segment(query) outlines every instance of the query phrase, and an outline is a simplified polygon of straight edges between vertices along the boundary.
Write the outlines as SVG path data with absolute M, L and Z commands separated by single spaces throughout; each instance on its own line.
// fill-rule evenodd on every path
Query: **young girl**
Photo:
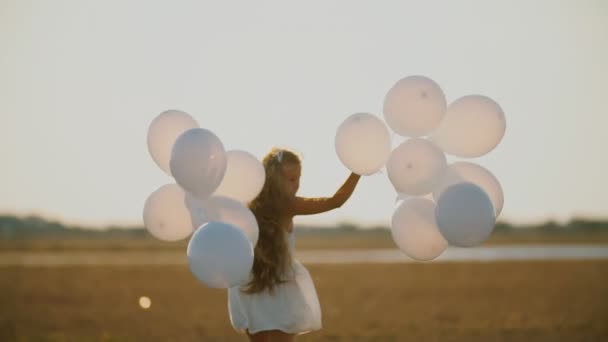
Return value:
M 353 173 L 332 197 L 314 198 L 304 198 L 296 196 L 299 186 L 301 171 L 300 159 L 291 151 L 275 148 L 262 159 L 267 174 L 264 186 L 260 193 L 249 205 L 258 222 L 259 228 L 259 239 L 254 251 L 254 262 L 249 282 L 239 287 L 230 288 L 228 292 L 230 319 L 234 329 L 247 333 L 251 341 L 292 341 L 295 335 L 321 329 L 321 310 L 314 284 L 306 268 L 299 262 L 293 259 L 294 246 L 293 217 L 297 215 L 308 215 L 326 212 L 339 207 L 351 196 L 360 177 Z

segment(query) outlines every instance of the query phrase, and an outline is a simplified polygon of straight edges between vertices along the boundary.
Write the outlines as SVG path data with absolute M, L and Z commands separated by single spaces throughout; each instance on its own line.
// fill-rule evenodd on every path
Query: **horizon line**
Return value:
M 55 222 L 67 227 L 75 227 L 94 230 L 104 230 L 115 228 L 125 229 L 144 228 L 143 219 L 137 223 L 135 220 L 106 220 L 102 221 L 75 219 L 71 220 L 57 214 L 53 214 L 39 210 L 34 210 L 18 212 L 4 210 L 0 210 L 0 216 L 12 216 L 21 219 L 36 217 L 48 222 Z M 566 224 L 573 221 L 579 220 L 583 220 L 603 222 L 608 222 L 608 215 L 604 216 L 594 215 L 583 214 L 579 215 L 572 215 L 566 219 L 557 219 L 549 216 L 532 220 L 515 220 L 507 218 L 499 218 L 496 223 L 508 224 L 515 227 L 540 225 L 552 222 L 560 224 Z M 382 227 L 390 228 L 390 219 L 383 222 L 375 222 L 357 223 L 355 219 L 341 219 L 330 222 L 302 223 L 296 223 L 297 226 L 304 226 L 316 228 L 325 228 L 335 226 L 346 226 L 351 225 L 363 229 L 372 229 Z

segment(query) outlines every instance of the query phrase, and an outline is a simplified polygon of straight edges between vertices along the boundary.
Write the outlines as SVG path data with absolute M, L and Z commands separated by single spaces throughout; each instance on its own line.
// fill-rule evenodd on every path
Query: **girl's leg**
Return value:
M 294 341 L 295 334 L 289 334 L 279 330 L 271 330 L 267 331 L 262 331 L 251 335 L 248 331 L 247 334 L 251 342 L 290 342 Z

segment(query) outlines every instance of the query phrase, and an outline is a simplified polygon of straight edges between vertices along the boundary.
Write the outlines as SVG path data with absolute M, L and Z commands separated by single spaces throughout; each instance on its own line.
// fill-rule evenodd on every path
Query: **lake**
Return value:
M 0 265 L 9 266 L 44 266 L 99 265 L 178 265 L 187 263 L 185 251 L 164 251 L 74 251 L 4 252 L 0 252 Z M 465 261 L 486 262 L 516 260 L 587 260 L 608 259 L 608 245 L 502 245 L 498 246 L 467 248 L 460 248 L 450 247 L 440 256 L 432 262 L 456 262 Z M 364 249 L 306 250 L 297 252 L 295 257 L 305 264 L 394 263 L 416 262 L 394 247 L 389 249 Z

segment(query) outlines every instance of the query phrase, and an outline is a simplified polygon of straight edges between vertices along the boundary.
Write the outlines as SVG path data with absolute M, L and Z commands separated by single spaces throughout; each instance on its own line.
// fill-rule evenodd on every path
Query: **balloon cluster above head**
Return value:
M 242 150 L 226 150 L 220 138 L 209 129 L 199 127 L 197 121 L 188 113 L 177 110 L 168 110 L 159 114 L 149 125 L 147 140 L 148 150 L 154 162 L 168 175 L 175 179 L 171 182 L 163 185 L 151 193 L 144 205 L 143 216 L 145 226 L 152 236 L 163 241 L 179 241 L 191 236 L 186 253 L 191 270 L 197 279 L 211 287 L 230 287 L 241 283 L 247 278 L 253 263 L 253 249 L 258 240 L 259 230 L 255 216 L 246 205 L 258 195 L 265 183 L 265 171 L 261 162 L 249 152 Z
M 467 161 L 459 161 L 448 165 L 446 154 L 463 158 L 474 158 L 482 156 L 493 150 L 503 138 L 506 127 L 505 115 L 498 103 L 486 96 L 480 95 L 463 96 L 448 104 L 443 91 L 438 83 L 427 77 L 416 75 L 400 79 L 388 90 L 383 103 L 384 122 L 377 116 L 366 113 L 358 113 L 348 116 L 337 129 L 335 141 L 336 152 L 342 163 L 353 172 L 363 175 L 371 175 L 386 167 L 387 175 L 401 201 L 392 218 L 391 224 L 392 236 L 397 246 L 407 255 L 417 260 L 431 260 L 436 258 L 450 245 L 464 247 L 479 245 L 488 238 L 503 207 L 503 191 L 497 178 L 488 170 L 480 165 Z M 405 140 L 399 145 L 391 150 L 390 130 Z

